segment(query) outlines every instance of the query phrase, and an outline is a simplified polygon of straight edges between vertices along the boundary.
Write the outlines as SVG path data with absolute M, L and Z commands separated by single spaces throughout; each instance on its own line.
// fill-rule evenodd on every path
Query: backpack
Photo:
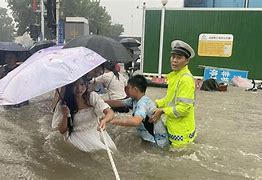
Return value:
M 209 79 L 208 79 L 204 81 L 203 82 L 202 86 L 201 86 L 200 90 L 209 91 L 217 91 L 218 89 L 218 84 L 215 79 L 211 79 L 213 78 Z

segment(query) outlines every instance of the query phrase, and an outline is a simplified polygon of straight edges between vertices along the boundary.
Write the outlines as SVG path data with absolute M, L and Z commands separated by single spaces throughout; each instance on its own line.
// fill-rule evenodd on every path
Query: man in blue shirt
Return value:
M 147 81 L 144 76 L 140 75 L 136 75 L 131 77 L 128 81 L 127 90 L 130 98 L 122 100 L 111 100 L 105 101 L 112 107 L 128 107 L 133 110 L 132 116 L 128 116 L 123 118 L 117 118 L 113 119 L 110 123 L 117 125 L 131 127 L 137 127 L 138 134 L 140 135 L 142 139 L 151 142 L 155 143 L 161 147 L 163 147 L 169 144 L 165 127 L 162 121 L 158 121 L 158 122 L 154 124 L 148 122 L 149 119 L 153 114 L 156 107 L 155 103 L 149 98 L 145 94 L 147 86 Z

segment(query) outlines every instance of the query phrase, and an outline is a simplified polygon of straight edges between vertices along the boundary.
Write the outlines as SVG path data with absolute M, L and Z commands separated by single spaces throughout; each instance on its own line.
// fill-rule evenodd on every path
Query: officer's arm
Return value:
M 164 98 L 155 100 L 156 106 L 159 108 L 163 108 L 165 105 L 165 100 L 166 102 L 165 98 L 164 96 Z
M 185 76 L 180 80 L 180 84 L 179 87 L 177 91 L 176 100 L 175 106 L 169 106 L 162 108 L 165 114 L 166 115 L 175 118 L 177 118 L 185 116 L 190 112 L 191 108 L 193 108 L 194 104 L 195 88 L 195 84 L 193 79 L 189 76 Z

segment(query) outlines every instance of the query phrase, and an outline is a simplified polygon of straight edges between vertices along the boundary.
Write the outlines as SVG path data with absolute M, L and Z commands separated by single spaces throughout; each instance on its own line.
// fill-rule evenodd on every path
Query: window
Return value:
M 248 2 L 248 7 L 251 8 L 262 8 L 262 0 L 185 0 L 184 3 L 184 7 L 209 7 L 226 8 L 241 8 L 245 7 L 245 3 Z
M 248 7 L 251 8 L 262 8 L 262 1 L 260 0 L 249 0 L 249 2 Z
M 207 5 L 207 0 L 185 0 L 184 2 L 184 6 L 187 7 L 206 7 L 207 6 L 206 3 Z

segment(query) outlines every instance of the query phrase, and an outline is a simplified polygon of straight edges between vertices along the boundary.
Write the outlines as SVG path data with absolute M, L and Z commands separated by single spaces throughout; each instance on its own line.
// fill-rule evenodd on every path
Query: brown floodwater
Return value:
M 262 180 L 262 90 L 255 92 L 248 92 L 243 89 L 235 87 L 229 87 L 227 92 L 212 92 L 196 91 L 196 123 L 198 135 L 196 142 L 187 148 L 179 152 L 175 152 L 164 149 L 160 149 L 149 143 L 144 142 L 137 136 L 135 128 L 116 127 L 111 125 L 107 125 L 107 130 L 116 144 L 118 151 L 113 154 L 114 161 L 121 179 L 131 180 L 138 179 L 144 180 L 175 179 L 181 180 L 192 179 L 196 180 L 207 179 L 217 179 L 221 180 L 225 179 L 236 180 L 249 179 Z M 51 126 L 52 115 L 51 110 L 51 98 L 49 93 L 31 100 L 29 105 L 19 108 L 13 108 L 7 109 L 0 107 L 0 179 L 75 179 L 73 180 L 91 179 L 106 180 L 115 179 L 109 159 L 106 151 L 102 150 L 97 152 L 89 153 L 82 152 L 66 143 L 59 133 L 52 131 Z M 153 99 L 163 97 L 165 94 L 166 89 L 149 87 L 146 94 Z

